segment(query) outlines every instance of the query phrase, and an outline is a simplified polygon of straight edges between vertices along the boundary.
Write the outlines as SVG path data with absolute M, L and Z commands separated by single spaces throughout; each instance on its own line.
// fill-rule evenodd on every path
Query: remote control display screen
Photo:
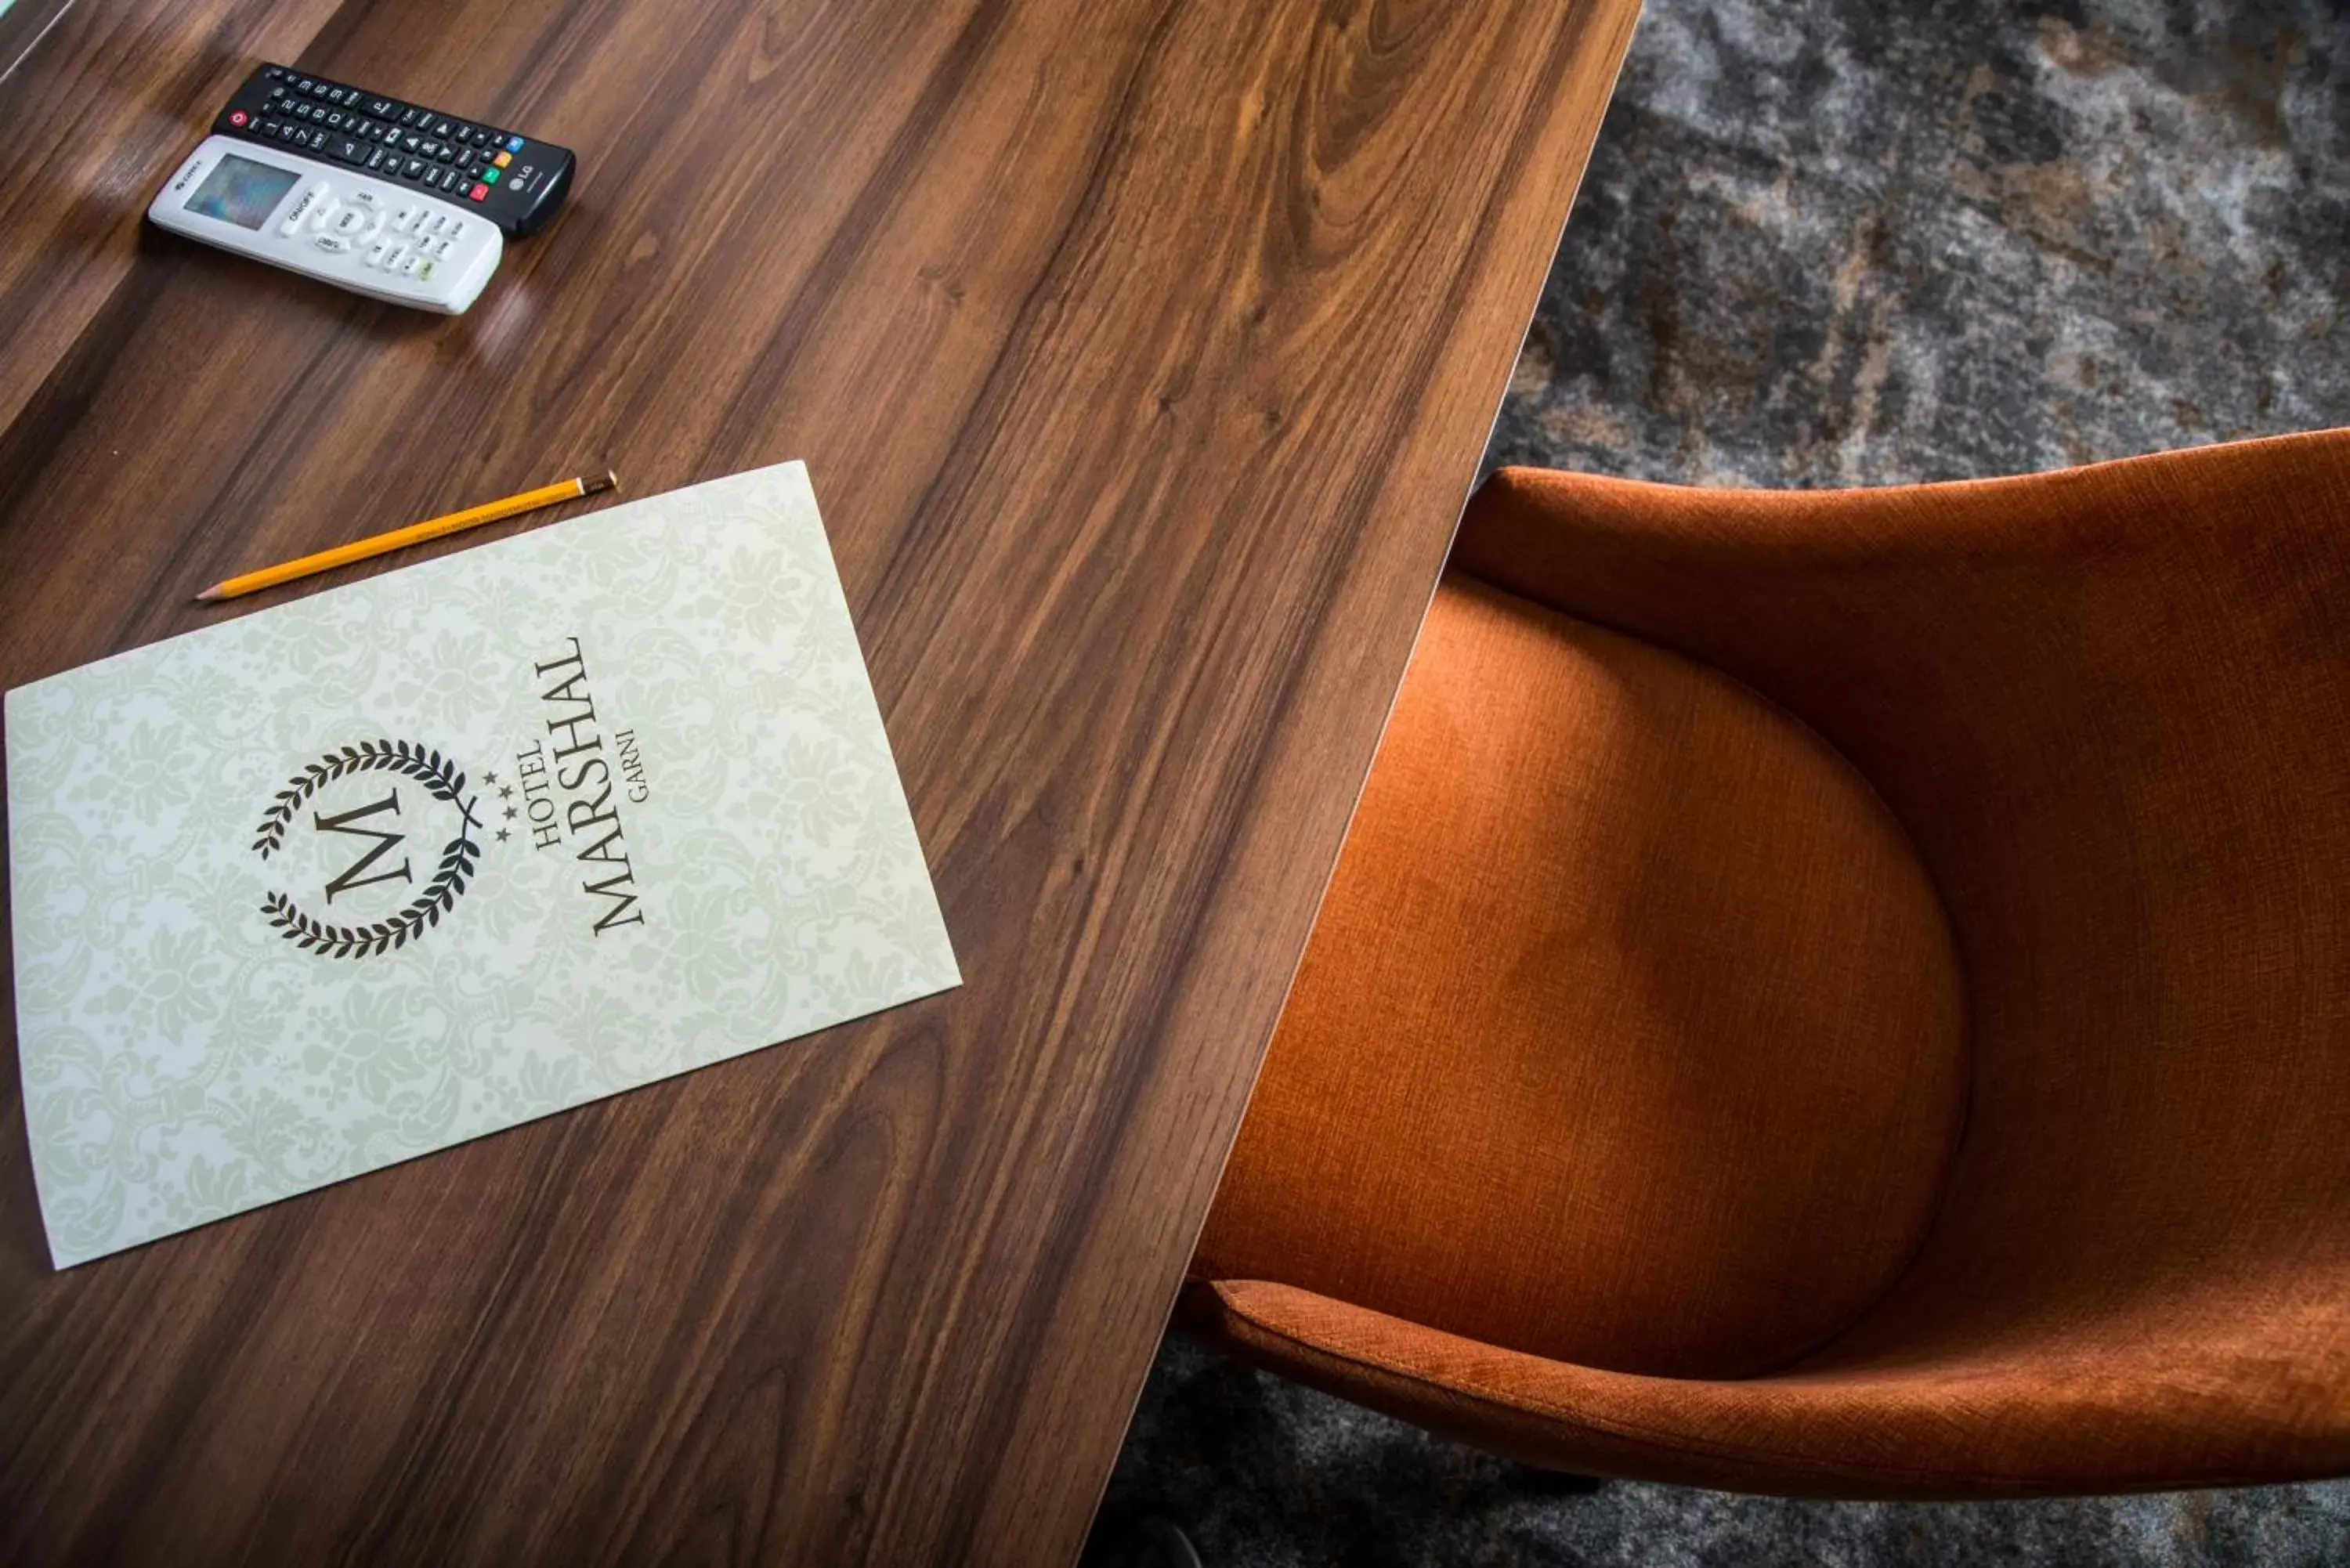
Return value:
M 186 202 L 186 210 L 256 231 L 260 229 L 276 205 L 300 177 L 296 172 L 228 154 L 223 158 Z

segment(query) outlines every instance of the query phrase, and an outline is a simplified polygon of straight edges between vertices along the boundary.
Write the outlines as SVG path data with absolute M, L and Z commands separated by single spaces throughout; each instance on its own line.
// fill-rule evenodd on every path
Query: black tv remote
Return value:
M 380 179 L 425 191 L 462 206 L 474 206 L 508 235 L 527 235 L 545 224 L 566 198 L 575 166 L 574 153 L 562 147 L 270 63 L 258 68 L 235 93 L 213 124 L 214 133 L 300 151 L 310 157 L 358 168 Z

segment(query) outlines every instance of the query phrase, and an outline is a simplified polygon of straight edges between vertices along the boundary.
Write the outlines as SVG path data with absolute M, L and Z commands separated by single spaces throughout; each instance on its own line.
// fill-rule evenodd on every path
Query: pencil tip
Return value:
M 201 603 L 215 602 L 224 597 L 217 586 L 203 590 L 194 597 L 194 602 Z

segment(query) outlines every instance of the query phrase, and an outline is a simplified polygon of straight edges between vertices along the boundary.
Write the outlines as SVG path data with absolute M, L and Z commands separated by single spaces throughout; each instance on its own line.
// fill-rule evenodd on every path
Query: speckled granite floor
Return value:
M 1816 486 L 1991 475 L 2350 421 L 2350 5 L 1896 0 L 1651 0 L 1486 460 L 1709 483 Z M 1974 1506 L 1817 1505 L 1618 1483 L 1586 1492 L 1244 1368 L 1171 1336 L 1159 1358 L 1109 1491 L 1105 1521 L 1157 1510 L 1189 1528 L 1210 1568 L 1319 1564 L 1894 1564 L 2042 1560 L 2074 1564 L 2350 1564 L 2350 1483 L 2135 1499 Z

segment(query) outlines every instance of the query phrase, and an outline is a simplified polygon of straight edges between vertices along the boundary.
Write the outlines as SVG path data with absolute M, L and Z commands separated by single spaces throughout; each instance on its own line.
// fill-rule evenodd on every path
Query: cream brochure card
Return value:
M 62 1268 L 957 985 L 960 979 L 804 467 L 794 462 L 624 504 L 139 649 L 8 692 L 5 711 L 16 997 L 25 1106 L 41 1208 L 55 1260 Z

